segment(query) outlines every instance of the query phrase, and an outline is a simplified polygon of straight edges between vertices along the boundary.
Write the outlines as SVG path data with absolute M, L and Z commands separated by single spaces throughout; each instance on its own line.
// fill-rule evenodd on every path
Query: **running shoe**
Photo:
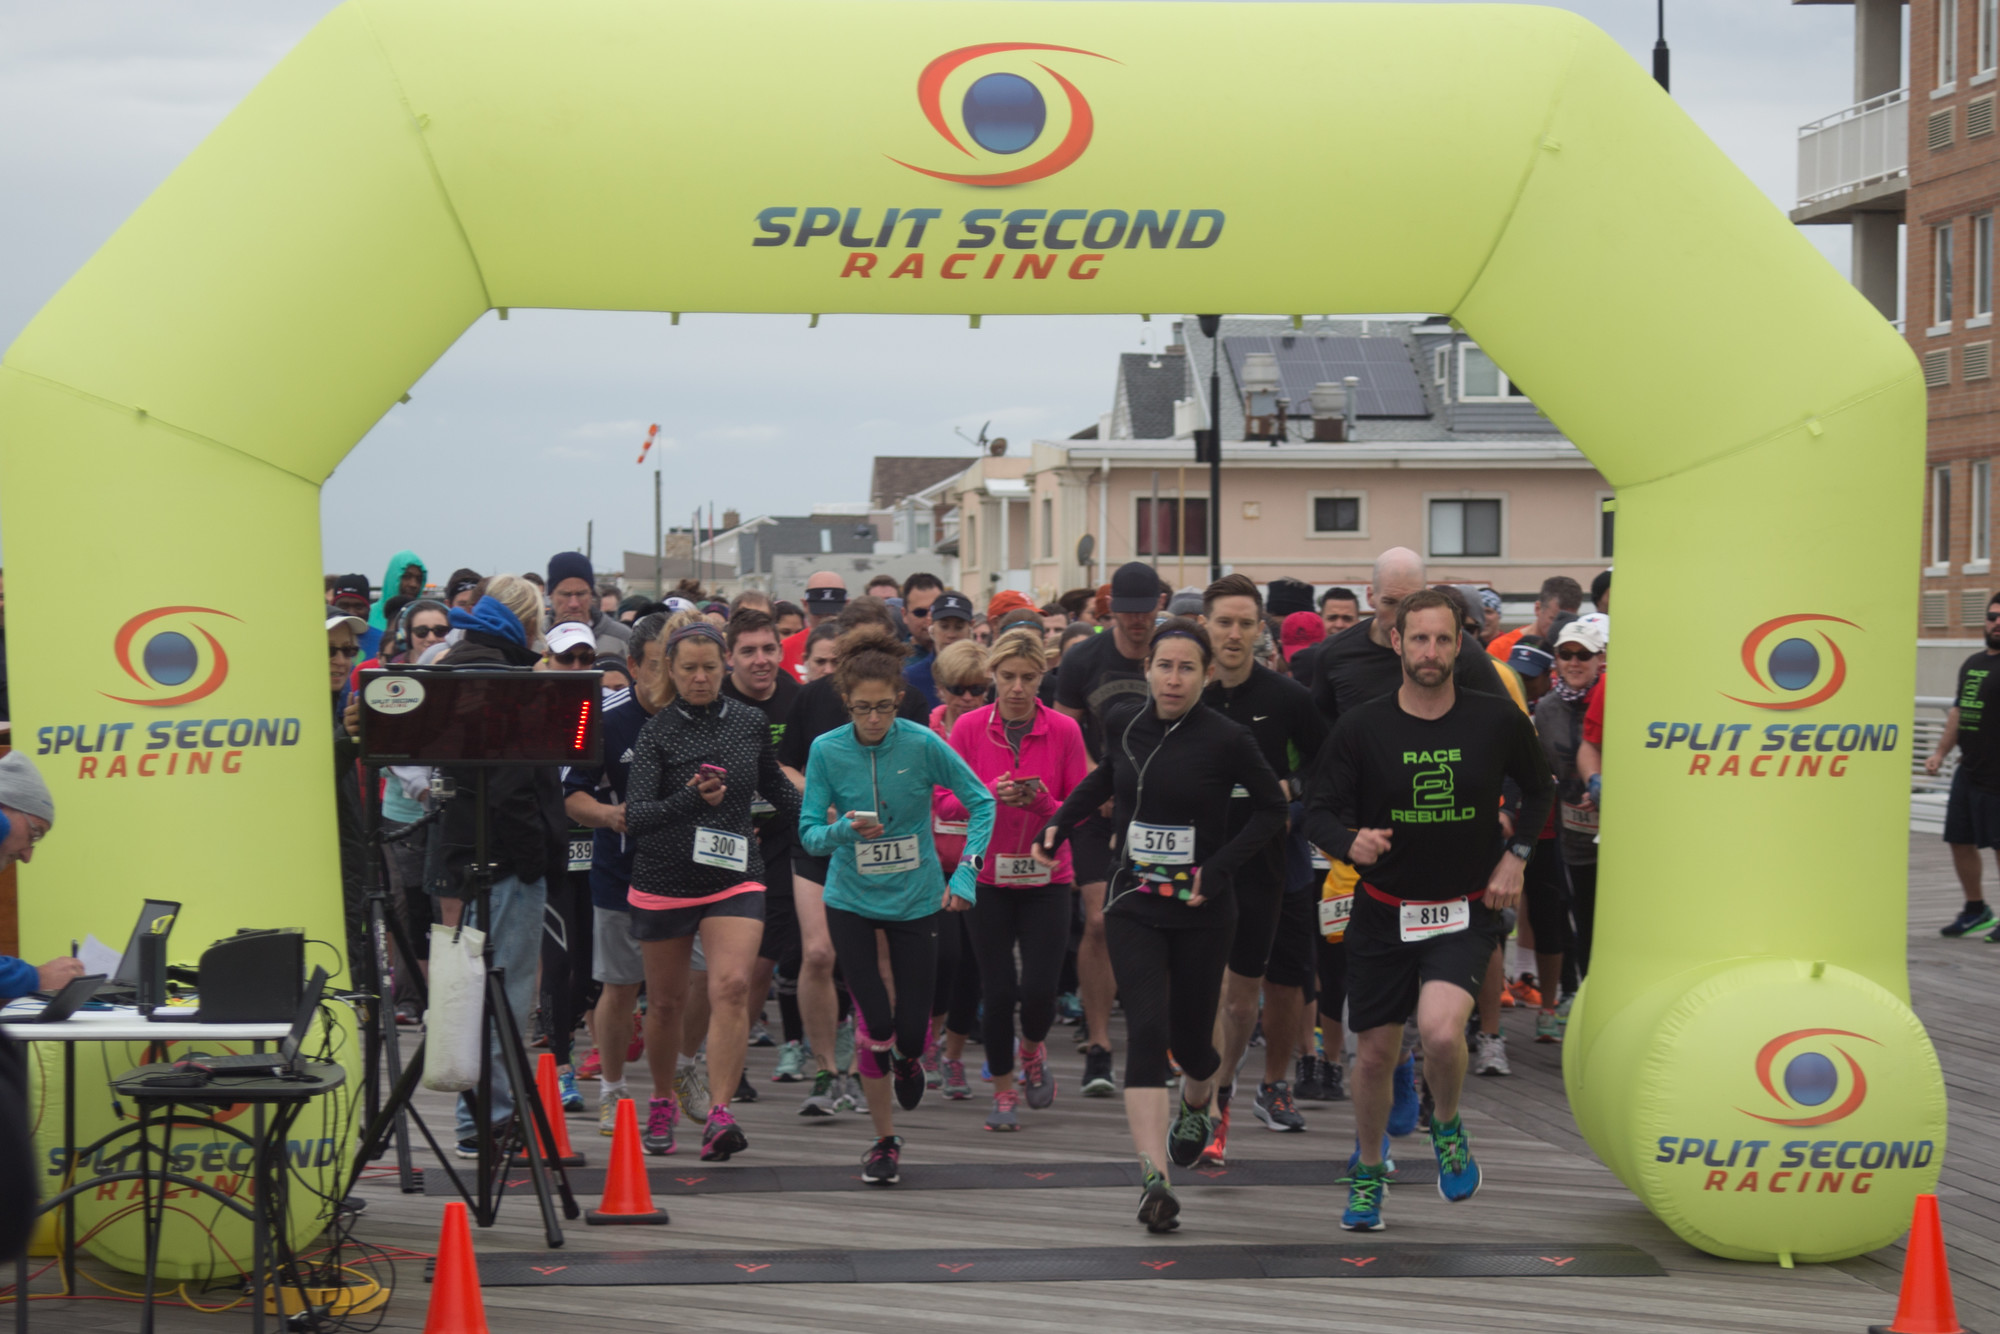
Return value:
M 628 1063 L 640 1059 L 645 1053 L 645 1048 L 642 1015 L 635 1014 L 633 1018 L 633 1034 L 627 1045 L 626 1058 Z
M 1570 994 L 1565 996 L 1556 1008 L 1559 1036 L 1566 1036 L 1566 1028 L 1570 1018 L 1574 995 Z
M 630 1094 L 621 1088 L 618 1092 L 601 1097 L 599 1111 L 599 1128 L 601 1136 L 610 1137 L 615 1134 L 617 1103 L 622 1100 L 630 1100 Z
M 837 1111 L 835 1103 L 836 1077 L 831 1071 L 822 1069 L 815 1074 L 811 1093 L 803 1100 L 798 1115 L 812 1117 L 831 1117 Z
M 1959 938 L 1993 928 L 2000 922 L 1990 907 L 1982 901 L 1976 905 L 1966 905 L 1952 922 L 1941 929 L 1940 934 L 1948 938 Z
M 941 1088 L 944 1097 L 950 1100 L 965 1100 L 970 1098 L 970 1090 L 965 1075 L 964 1066 L 961 1060 L 946 1059 L 941 1062 L 943 1078 Z
M 1535 974 L 1524 972 L 1506 989 L 1506 994 L 1511 995 L 1515 1005 L 1522 1007 L 1538 1007 L 1543 1003 Z
M 732 1155 L 747 1150 L 747 1138 L 736 1122 L 727 1105 L 712 1108 L 704 1133 L 700 1156 L 702 1162 L 727 1162 Z
M 476 1160 L 478 1156 L 478 1142 L 476 1138 L 470 1139 L 461 1139 L 456 1142 L 454 1152 L 457 1157 L 464 1160 Z
M 760 1095 L 748 1077 L 747 1070 L 740 1073 L 738 1086 L 730 1101 L 744 1103 L 754 1103 L 759 1100 Z
M 778 1045 L 761 1017 L 753 1023 L 750 1033 L 748 1045 L 753 1048 L 767 1048 Z
M 395 1008 L 395 1021 L 400 1026 L 416 1026 L 422 1023 L 421 1017 L 413 1003 L 407 1002 L 401 1002 Z
M 1306 1124 L 1296 1107 L 1291 1089 L 1287 1082 L 1281 1080 L 1274 1083 L 1262 1083 L 1253 1102 L 1253 1113 L 1272 1132 L 1304 1132 Z
M 1438 1186 L 1441 1195 L 1449 1202 L 1462 1202 L 1477 1192 L 1481 1183 L 1481 1172 L 1471 1153 L 1469 1139 L 1462 1125 L 1462 1118 L 1454 1117 L 1450 1123 L 1433 1123 L 1431 1136 L 1439 1168 Z
M 1345 1077 L 1344 1068 L 1341 1064 L 1325 1061 L 1322 1057 L 1321 1061 L 1323 1085 L 1327 1092 L 1326 1101 L 1334 1102 L 1347 1100 L 1349 1095 L 1345 1087 Z
M 1142 1155 L 1142 1195 L 1137 1217 L 1150 1233 L 1163 1234 L 1176 1230 L 1179 1225 L 1177 1219 L 1180 1208 L 1175 1193 L 1163 1174 L 1156 1170 L 1150 1160 Z
M 596 1079 L 601 1077 L 602 1073 L 601 1055 L 599 1049 L 593 1048 L 576 1067 L 576 1074 L 581 1079 Z
M 1078 995 L 1073 992 L 1066 992 L 1058 995 L 1056 1003 L 1057 1018 L 1063 1023 L 1073 1025 L 1081 1023 L 1084 1017 L 1084 1012 Z
M 985 1123 L 985 1128 L 990 1131 L 1003 1132 L 1019 1131 L 1020 1125 L 1017 1110 L 1019 1095 L 1012 1089 L 995 1093 L 992 1112 Z
M 899 1167 L 900 1148 L 903 1142 L 900 1136 L 891 1135 L 880 1138 L 862 1158 L 863 1170 L 863 1179 L 867 1184 L 885 1186 L 897 1184 L 900 1180 Z
M 1029 1046 L 1024 1044 L 1020 1054 L 1020 1081 L 1022 1094 L 1028 1107 L 1035 1110 L 1045 1110 L 1053 1104 L 1057 1090 L 1056 1082 L 1048 1067 L 1046 1041 Z
M 856 1022 L 851 1016 L 837 1027 L 834 1060 L 835 1069 L 842 1074 L 851 1073 L 855 1067 L 856 1041 Z
M 1179 1100 L 1177 1115 L 1169 1131 L 1168 1150 L 1170 1159 L 1175 1165 L 1191 1168 L 1201 1160 L 1213 1134 L 1215 1122 L 1209 1108 L 1196 1109 L 1189 1106 L 1184 1099 Z
M 1294 1095 L 1297 1100 L 1319 1102 L 1326 1101 L 1324 1086 L 1320 1081 L 1320 1057 L 1302 1054 L 1296 1058 L 1293 1086 Z
M 921 1059 L 921 1063 L 927 1089 L 939 1089 L 943 1083 L 942 1054 L 937 1038 L 936 1028 L 934 1024 L 927 1032 L 924 1050 Z
M 1511 1074 L 1511 1067 L 1508 1059 L 1504 1034 L 1482 1034 L 1477 1038 L 1477 1046 L 1470 1063 L 1472 1074 L 1483 1076 L 1507 1076 Z M 1540 1025 L 1538 1020 L 1536 1040 L 1540 1041 Z
M 585 1100 L 578 1088 L 576 1073 L 570 1069 L 558 1070 L 558 1084 L 561 1105 L 565 1113 L 580 1113 L 586 1110 Z
M 858 1075 L 850 1073 L 839 1076 L 834 1102 L 835 1110 L 866 1114 L 868 1110 L 866 1099 Z
M 1202 1150 L 1200 1159 L 1201 1163 L 1222 1166 L 1226 1163 L 1227 1142 L 1231 1121 L 1231 1109 L 1233 1085 L 1219 1085 L 1215 1091 L 1211 1105 L 1213 1124 L 1209 1140 Z
M 1083 1097 L 1101 1098 L 1114 1096 L 1117 1090 L 1113 1070 L 1112 1052 L 1107 1048 L 1093 1045 L 1085 1053 L 1083 1080 L 1081 1090 Z
M 1537 1012 L 1535 1028 L 1535 1042 L 1540 1043 L 1559 1043 L 1562 1039 L 1563 1026 L 1555 1009 L 1543 1008 Z
M 1380 1165 L 1385 1176 L 1393 1179 L 1397 1170 L 1393 1155 L 1391 1138 L 1385 1133 L 1382 1140 Z M 1352 1178 L 1361 1165 L 1357 1138 L 1356 1146 L 1347 1161 L 1343 1179 Z
M 1341 1228 L 1350 1231 L 1381 1231 L 1386 1227 L 1380 1210 L 1389 1184 L 1384 1165 L 1374 1167 L 1360 1166 L 1354 1171 L 1350 1184 L 1349 1200 L 1341 1220 Z
M 677 1067 L 674 1077 L 674 1093 L 683 1111 L 692 1122 L 705 1123 L 712 1100 L 705 1067 L 698 1061 Z
M 803 1072 L 804 1052 L 802 1042 L 791 1041 L 784 1044 L 780 1051 L 772 1082 L 802 1082 L 804 1077 Z
M 914 1111 L 922 1101 L 926 1086 L 925 1076 L 919 1057 L 899 1057 L 892 1061 L 893 1090 L 897 1103 L 905 1111 Z
M 679 1113 L 676 1098 L 670 1096 L 651 1098 L 641 1143 L 645 1153 L 655 1156 L 671 1155 L 676 1151 L 675 1126 Z
M 1419 1104 L 1416 1088 L 1414 1054 L 1408 1054 L 1394 1069 L 1392 1076 L 1393 1101 L 1388 1124 L 1388 1133 L 1395 1138 L 1412 1134 L 1417 1127 Z

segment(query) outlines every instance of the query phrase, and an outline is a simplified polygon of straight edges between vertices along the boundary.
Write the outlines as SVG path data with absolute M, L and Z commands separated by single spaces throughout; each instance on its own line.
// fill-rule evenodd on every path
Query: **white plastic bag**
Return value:
M 469 1091 L 477 1085 L 480 1070 L 484 982 L 484 932 L 436 924 L 431 927 L 429 990 L 430 1007 L 426 1015 L 425 1067 L 421 1082 L 426 1089 L 449 1093 Z

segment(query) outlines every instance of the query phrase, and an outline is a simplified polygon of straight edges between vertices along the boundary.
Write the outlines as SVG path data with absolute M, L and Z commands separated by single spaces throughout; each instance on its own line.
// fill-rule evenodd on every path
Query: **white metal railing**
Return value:
M 1913 793 L 1924 792 L 1941 793 L 1947 791 L 1958 762 L 1957 751 L 1946 757 L 1939 774 L 1934 777 L 1925 773 L 1925 762 L 1936 746 L 1945 727 L 1945 716 L 1955 701 L 1950 697 L 1916 696 L 1916 709 L 1911 740 L 1911 785 Z
M 1908 88 L 1900 88 L 1863 101 L 1798 128 L 1798 202 L 1801 207 L 1908 173 Z

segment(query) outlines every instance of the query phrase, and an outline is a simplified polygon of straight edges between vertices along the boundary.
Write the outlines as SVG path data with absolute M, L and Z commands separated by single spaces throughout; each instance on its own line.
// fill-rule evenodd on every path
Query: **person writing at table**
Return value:
M 52 795 L 32 762 L 16 750 L 0 757 L 0 868 L 31 861 L 35 848 L 52 827 L 54 814 Z M 57 957 L 38 967 L 20 958 L 0 955 L 0 1005 L 38 991 L 55 992 L 85 971 L 76 957 Z

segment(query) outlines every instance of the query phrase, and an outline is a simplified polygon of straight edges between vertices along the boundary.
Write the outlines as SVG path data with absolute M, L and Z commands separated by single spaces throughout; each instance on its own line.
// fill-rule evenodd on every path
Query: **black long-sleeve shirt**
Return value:
M 1165 925 L 1198 926 L 1220 914 L 1237 872 L 1254 853 L 1282 833 L 1288 816 L 1284 791 L 1250 731 L 1198 702 L 1175 723 L 1163 720 L 1149 702 L 1141 700 L 1110 711 L 1105 720 L 1105 754 L 1098 765 L 1067 798 L 1051 822 L 1061 840 L 1068 838 L 1074 826 L 1115 796 L 1114 826 L 1121 844 L 1121 862 L 1113 877 L 1107 909 Z M 1203 907 L 1191 910 L 1182 901 L 1134 891 L 1136 880 L 1124 839 L 1134 819 L 1151 824 L 1194 828 L 1194 863 L 1202 870 Z M 1232 833 L 1230 792 L 1239 785 L 1247 790 L 1249 814 Z
M 1317 759 L 1308 786 L 1306 825 L 1309 841 L 1344 861 L 1360 828 L 1391 829 L 1391 846 L 1374 864 L 1358 868 L 1363 880 L 1397 899 L 1432 901 L 1454 899 L 1484 889 L 1506 843 L 1498 818 L 1503 782 L 1511 777 L 1525 797 L 1515 828 L 1531 843 L 1547 819 L 1555 793 L 1554 777 L 1530 719 L 1508 697 L 1458 688 L 1453 707 L 1437 719 L 1422 719 L 1406 713 L 1393 693 L 1344 712 Z
M 1232 689 L 1217 679 L 1204 688 L 1202 703 L 1250 731 L 1266 763 L 1281 780 L 1307 768 L 1317 756 L 1328 734 L 1327 724 L 1314 706 L 1310 691 L 1291 678 L 1255 663 L 1245 681 Z M 1285 884 L 1283 832 L 1255 851 L 1249 866 L 1250 873 L 1264 877 L 1274 892 Z M 1230 829 L 1233 834 L 1251 817 L 1254 808 L 1245 791 L 1231 800 Z
M 1314 702 L 1330 726 L 1337 724 L 1342 715 L 1359 705 L 1399 690 L 1404 680 L 1400 656 L 1392 649 L 1375 643 L 1369 633 L 1376 617 L 1369 616 L 1317 646 L 1316 676 L 1312 684 Z M 1499 695 L 1507 694 L 1483 645 L 1473 636 L 1463 635 L 1454 670 L 1455 683 L 1459 688 Z
M 633 888 L 667 898 L 699 898 L 764 876 L 764 864 L 751 810 L 754 797 L 760 793 L 777 808 L 777 818 L 797 823 L 799 792 L 784 774 L 769 740 L 768 720 L 760 709 L 721 697 L 709 705 L 692 705 L 680 699 L 657 712 L 641 731 L 634 749 L 626 809 L 627 830 L 639 842 L 633 870 Z M 697 828 L 717 830 L 746 840 L 745 871 L 695 862 Z M 688 782 L 705 762 L 725 768 L 726 795 L 713 807 Z

